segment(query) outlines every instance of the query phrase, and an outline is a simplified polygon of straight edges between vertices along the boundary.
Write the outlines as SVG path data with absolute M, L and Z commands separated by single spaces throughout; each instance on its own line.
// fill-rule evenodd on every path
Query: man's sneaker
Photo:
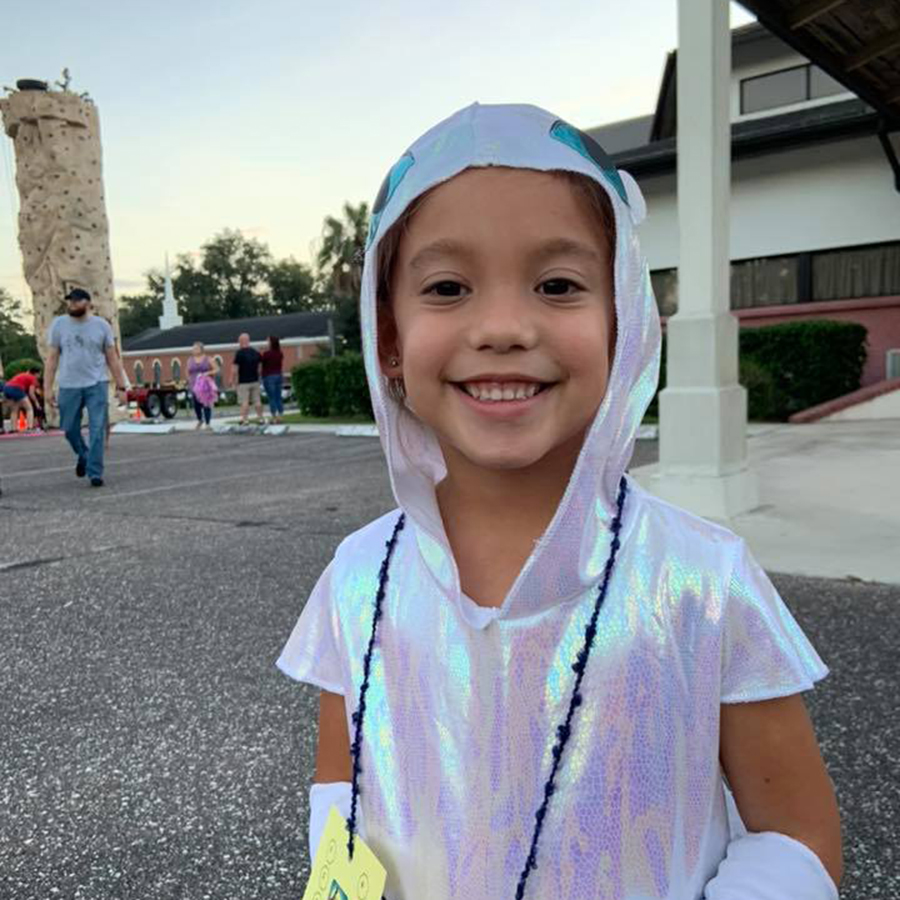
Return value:
M 77 477 L 84 477 L 86 473 L 86 460 L 79 459 L 77 463 L 75 472 Z
M 92 487 L 101 487 L 105 484 L 101 477 L 91 477 L 90 482 Z

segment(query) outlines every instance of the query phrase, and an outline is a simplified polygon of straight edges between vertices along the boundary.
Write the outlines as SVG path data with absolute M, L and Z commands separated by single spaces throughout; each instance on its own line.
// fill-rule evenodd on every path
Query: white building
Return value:
M 869 384 L 900 373 L 888 369 L 888 350 L 900 348 L 900 173 L 896 175 L 887 148 L 878 135 L 880 117 L 874 110 L 757 23 L 732 31 L 731 116 L 732 120 L 731 305 L 743 326 L 817 318 L 861 322 L 869 331 L 869 356 L 862 383 Z M 648 203 L 649 215 L 641 230 L 642 247 L 648 258 L 662 315 L 676 311 L 679 231 L 676 197 L 676 68 L 674 51 L 667 59 L 655 114 L 589 129 L 615 162 L 638 179 Z

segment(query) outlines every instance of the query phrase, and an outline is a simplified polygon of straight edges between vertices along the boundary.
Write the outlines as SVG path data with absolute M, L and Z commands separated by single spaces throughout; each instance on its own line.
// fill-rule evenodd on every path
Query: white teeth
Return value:
M 505 402 L 529 399 L 538 392 L 540 385 L 533 382 L 522 383 L 518 382 L 501 383 L 493 382 L 467 382 L 460 385 L 474 399 L 484 402 Z

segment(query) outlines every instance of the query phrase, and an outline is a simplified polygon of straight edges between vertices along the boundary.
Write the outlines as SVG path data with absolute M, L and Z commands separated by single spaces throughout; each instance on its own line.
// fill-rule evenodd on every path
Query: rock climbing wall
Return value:
M 4 129 L 15 144 L 17 186 L 20 200 L 19 237 L 26 280 L 32 292 L 36 334 L 42 358 L 46 358 L 46 333 L 52 319 L 65 310 L 64 295 L 73 287 L 83 287 L 92 294 L 94 313 L 107 318 L 121 347 L 117 311 L 114 298 L 108 228 L 103 187 L 99 118 L 93 102 L 67 90 L 15 90 L 0 100 Z

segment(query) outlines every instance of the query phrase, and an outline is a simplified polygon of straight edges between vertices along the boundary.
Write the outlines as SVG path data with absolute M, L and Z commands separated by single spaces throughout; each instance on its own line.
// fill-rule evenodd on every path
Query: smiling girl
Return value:
M 375 202 L 364 271 L 362 321 L 369 385 L 398 507 L 344 540 L 316 586 L 277 664 L 286 674 L 321 688 L 317 772 L 311 794 L 311 850 L 332 803 L 348 818 L 349 846 L 360 834 L 386 867 L 388 900 L 483 900 L 490 897 L 757 900 L 835 898 L 842 862 L 835 799 L 801 697 L 827 671 L 740 538 L 646 494 L 625 474 L 638 426 L 656 388 L 661 343 L 657 309 L 634 231 L 645 212 L 639 190 L 591 138 L 537 107 L 474 105 L 430 129 L 392 168 Z

